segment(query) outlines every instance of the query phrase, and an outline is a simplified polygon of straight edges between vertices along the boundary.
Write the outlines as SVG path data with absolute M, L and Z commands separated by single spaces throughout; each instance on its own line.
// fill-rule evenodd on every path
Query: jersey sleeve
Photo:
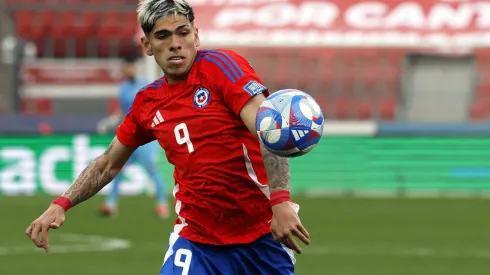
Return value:
M 140 101 L 138 95 L 128 113 L 125 117 L 123 121 L 117 129 L 116 131 L 116 135 L 119 141 L 126 146 L 132 147 L 136 147 L 141 146 L 156 139 L 151 132 L 141 126 L 137 111 L 138 105 Z
M 269 94 L 269 90 L 264 85 L 248 61 L 243 57 L 232 51 L 214 51 L 207 54 L 209 56 L 209 60 L 216 64 L 218 68 L 217 71 L 221 89 L 225 103 L 229 106 L 236 115 L 239 115 L 245 104 L 253 97 L 259 94 L 263 94 L 267 97 Z

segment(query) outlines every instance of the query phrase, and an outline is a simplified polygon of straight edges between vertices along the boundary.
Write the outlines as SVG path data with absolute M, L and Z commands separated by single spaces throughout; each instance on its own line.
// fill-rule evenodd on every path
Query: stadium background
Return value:
M 490 1 L 454 0 L 389 1 L 214 0 L 193 0 L 203 47 L 231 48 L 247 57 L 270 89 L 297 88 L 310 93 L 321 105 L 326 116 L 325 135 L 316 149 L 308 155 L 291 160 L 293 194 L 301 206 L 301 218 L 312 235 L 312 243 L 298 259 L 298 274 L 487 274 L 490 267 L 490 224 L 488 220 L 490 180 Z M 23 233 L 28 224 L 42 212 L 52 198 L 62 193 L 91 159 L 106 147 L 112 136 L 97 135 L 96 124 L 117 109 L 116 94 L 122 57 L 140 52 L 136 41 L 141 34 L 137 26 L 134 0 L 43 0 L 0 0 L 0 84 L 0 218 L 0 274 L 132 274 L 136 272 L 156 274 L 162 261 L 172 221 L 162 221 L 153 216 L 152 188 L 141 167 L 132 166 L 125 177 L 120 215 L 115 219 L 105 220 L 96 215 L 103 197 L 99 196 L 70 212 L 65 227 L 51 236 L 52 256 L 35 250 Z M 150 58 L 141 57 L 139 65 L 142 73 L 152 78 L 161 76 Z M 162 153 L 159 164 L 168 189 L 172 189 L 172 169 Z

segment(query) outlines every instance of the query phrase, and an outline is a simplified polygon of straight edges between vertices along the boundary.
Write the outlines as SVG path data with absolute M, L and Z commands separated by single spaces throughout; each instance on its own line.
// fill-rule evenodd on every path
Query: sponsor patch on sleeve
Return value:
M 254 80 L 250 81 L 242 88 L 249 93 L 252 97 L 265 92 L 267 91 L 267 88 L 263 85 Z

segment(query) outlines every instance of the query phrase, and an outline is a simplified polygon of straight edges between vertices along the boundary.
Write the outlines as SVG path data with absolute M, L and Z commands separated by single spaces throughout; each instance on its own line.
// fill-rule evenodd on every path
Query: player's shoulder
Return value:
M 144 86 L 139 90 L 138 95 L 141 96 L 142 96 L 151 92 L 152 91 L 162 88 L 165 83 L 164 77 L 162 77 Z M 148 80 L 147 82 L 149 82 Z
M 250 66 L 249 62 L 241 55 L 233 50 L 225 49 L 205 49 L 203 50 L 199 50 L 196 60 L 201 62 L 201 70 L 210 74 L 219 74 L 224 75 L 233 82 L 243 77 Z
M 238 67 L 244 64 L 248 64 L 248 61 L 243 56 L 236 52 L 232 50 L 226 49 L 204 49 L 198 51 L 197 59 L 201 61 L 207 66 L 211 67 L 218 68 L 222 65 L 229 67 L 236 66 Z
M 135 97 L 134 104 L 140 104 L 145 101 L 144 99 L 148 97 L 154 91 L 161 89 L 165 83 L 164 77 L 162 77 L 142 87 L 137 93 Z M 148 80 L 147 83 L 149 82 Z
M 244 58 L 240 54 L 235 51 L 230 49 L 217 48 L 215 49 L 202 49 L 198 51 L 198 56 L 215 56 L 219 55 L 224 56 L 231 58 Z

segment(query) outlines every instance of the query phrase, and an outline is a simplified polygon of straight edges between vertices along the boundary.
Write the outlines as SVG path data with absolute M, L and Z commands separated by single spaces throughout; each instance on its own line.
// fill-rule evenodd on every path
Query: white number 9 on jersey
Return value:
M 189 132 L 186 124 L 184 123 L 180 123 L 182 124 L 178 124 L 174 129 L 174 131 L 177 143 L 180 145 L 187 144 L 187 146 L 189 153 L 192 153 L 194 150 L 194 148 L 189 136 Z

